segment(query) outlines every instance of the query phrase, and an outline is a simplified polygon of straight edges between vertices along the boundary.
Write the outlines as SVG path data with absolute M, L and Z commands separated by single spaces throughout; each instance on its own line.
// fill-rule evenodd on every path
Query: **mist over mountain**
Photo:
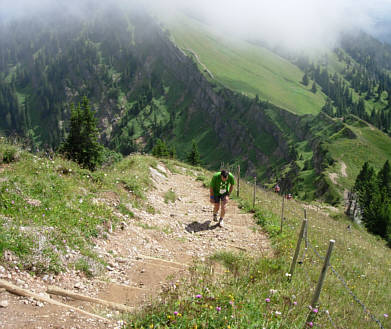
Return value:
M 72 1 L 66 2 L 28 1 L 0 2 L 0 131 L 7 135 L 17 134 L 27 139 L 33 148 L 57 148 L 69 131 L 70 106 L 87 96 L 97 119 L 102 145 L 125 155 L 138 151 L 150 152 L 159 139 L 176 149 L 178 157 L 184 159 L 194 139 L 198 144 L 202 158 L 209 167 L 218 167 L 222 160 L 240 164 L 245 175 L 257 175 L 263 181 L 280 183 L 283 187 L 308 199 L 322 197 L 332 204 L 339 201 L 340 193 L 331 189 L 327 171 L 337 170 L 339 155 L 331 146 L 339 138 L 353 140 L 361 133 L 354 130 L 365 121 L 380 129 L 374 140 L 382 140 L 381 145 L 388 145 L 391 131 L 391 80 L 388 73 L 391 51 L 381 43 L 365 34 L 356 33 L 355 39 L 340 40 L 340 32 L 370 30 L 374 22 L 366 3 L 344 1 L 318 2 L 300 1 L 293 4 L 276 1 L 272 7 L 263 1 L 224 2 L 135 1 Z M 306 56 L 284 56 L 259 42 L 248 43 L 250 39 L 255 41 L 266 40 L 269 44 L 303 52 L 323 49 L 323 55 L 313 60 Z M 178 22 L 178 12 L 187 20 L 187 27 L 179 26 L 182 35 L 177 35 L 170 25 L 161 22 Z M 384 161 L 390 153 L 378 147 L 379 161 Z M 236 40 L 230 45 L 212 33 L 217 30 L 227 40 Z M 338 44 L 344 46 L 344 51 L 330 49 Z M 343 159 L 348 166 L 352 159 Z
M 383 23 L 390 22 L 385 13 L 390 13 L 391 6 L 390 1 L 379 0 L 373 1 L 334 0 L 328 1 L 319 0 L 313 1 L 308 0 L 290 1 L 277 0 L 272 2 L 268 1 L 242 0 L 215 0 L 211 1 L 201 0 L 190 0 L 185 2 L 177 0 L 107 0 L 58 1 L 40 0 L 36 1 L 18 0 L 14 1 L 4 0 L 0 3 L 0 19 L 5 22 L 12 18 L 37 16 L 39 18 L 42 14 L 59 11 L 67 15 L 87 17 L 97 10 L 109 11 L 112 7 L 119 6 L 133 10 L 146 7 L 161 16 L 165 15 L 175 19 L 175 13 L 179 10 L 184 11 L 203 20 L 218 29 L 230 34 L 238 35 L 246 39 L 254 39 L 263 40 L 274 46 L 281 46 L 294 50 L 305 50 L 322 49 L 338 45 L 341 32 L 355 31 L 362 30 L 382 38 L 387 38 L 387 29 L 389 25 Z

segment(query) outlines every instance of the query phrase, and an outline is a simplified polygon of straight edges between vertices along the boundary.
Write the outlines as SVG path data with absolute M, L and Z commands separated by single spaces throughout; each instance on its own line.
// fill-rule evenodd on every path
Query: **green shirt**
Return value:
M 213 176 L 210 183 L 210 188 L 211 186 L 213 190 L 213 194 L 218 196 L 229 192 L 229 189 L 230 185 L 234 185 L 235 183 L 234 177 L 230 172 L 228 175 L 228 179 L 224 182 L 221 178 L 221 172 L 216 172 Z

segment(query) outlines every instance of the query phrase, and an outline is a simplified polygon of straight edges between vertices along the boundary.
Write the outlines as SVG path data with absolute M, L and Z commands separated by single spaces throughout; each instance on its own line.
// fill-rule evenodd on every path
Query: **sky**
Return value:
M 155 12 L 170 14 L 174 13 L 176 9 L 181 9 L 203 19 L 211 25 L 228 34 L 234 34 L 247 39 L 258 39 L 266 41 L 272 45 L 282 45 L 289 48 L 295 49 L 333 47 L 337 44 L 341 32 L 363 30 L 375 35 L 379 27 L 379 21 L 387 20 L 391 21 L 391 0 L 273 0 L 110 0 L 131 6 L 143 4 L 152 7 Z M 78 4 L 84 1 L 76 0 L 0 0 L 0 19 L 4 20 L 8 16 L 29 15 L 40 10 L 60 5 L 73 13 L 86 12 Z M 83 0 L 88 3 L 107 3 L 109 0 Z

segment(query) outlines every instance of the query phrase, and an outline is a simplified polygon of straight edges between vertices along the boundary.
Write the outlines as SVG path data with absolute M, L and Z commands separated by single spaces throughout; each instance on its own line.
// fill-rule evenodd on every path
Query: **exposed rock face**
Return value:
M 278 112 L 282 119 L 292 122 L 298 122 L 298 117 L 274 106 L 252 100 L 226 89 L 219 87 L 207 80 L 199 70 L 196 64 L 171 42 L 165 33 L 156 26 L 150 25 L 148 29 L 136 30 L 140 33 L 135 41 L 143 44 L 144 49 L 148 48 L 151 55 L 148 59 L 149 65 L 144 58 L 144 74 L 149 74 L 148 70 L 152 67 L 150 60 L 162 63 L 167 71 L 174 76 L 176 80 L 185 86 L 186 93 L 191 95 L 192 101 L 186 112 L 186 125 L 194 125 L 193 118 L 201 114 L 205 122 L 213 132 L 216 137 L 212 142 L 219 148 L 224 150 L 228 157 L 226 161 L 236 159 L 247 160 L 248 175 L 253 174 L 256 167 L 269 165 L 271 157 L 287 160 L 288 148 L 284 134 L 273 122 L 266 113 L 267 108 Z M 257 143 L 258 135 L 267 135 L 271 141 L 272 149 L 266 149 Z M 136 50 L 142 48 L 136 46 Z

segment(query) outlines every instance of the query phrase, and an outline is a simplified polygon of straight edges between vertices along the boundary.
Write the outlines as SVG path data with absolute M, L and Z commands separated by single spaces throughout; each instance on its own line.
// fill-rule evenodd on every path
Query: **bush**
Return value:
M 2 163 L 10 163 L 16 161 L 18 157 L 17 155 L 18 153 L 16 147 L 12 146 L 5 146 L 5 147 L 1 152 L 1 156 L 0 158 Z

